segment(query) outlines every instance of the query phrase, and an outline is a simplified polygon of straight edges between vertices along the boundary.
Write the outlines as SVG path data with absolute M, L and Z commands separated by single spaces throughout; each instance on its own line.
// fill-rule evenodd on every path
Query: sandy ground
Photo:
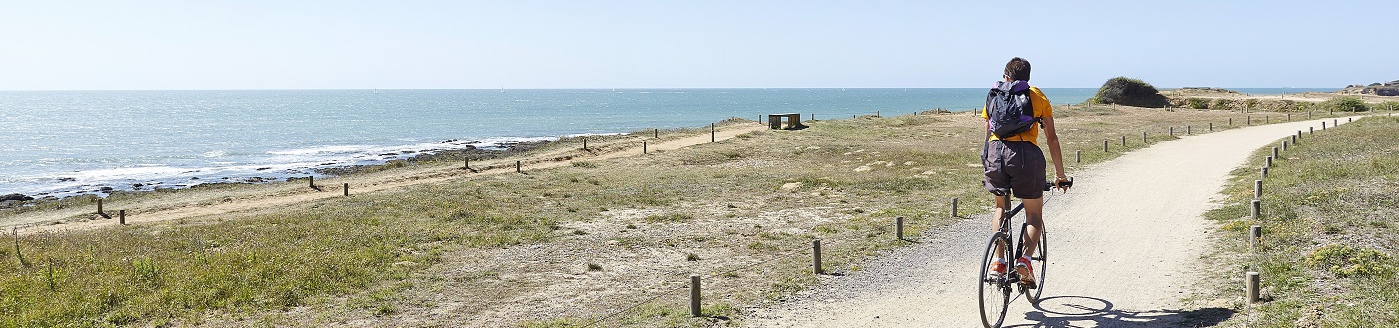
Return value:
M 162 197 L 153 197 L 130 204 L 107 204 L 106 209 L 112 219 L 96 219 L 95 208 L 74 208 L 26 213 L 0 218 L 0 227 L 20 228 L 19 233 L 24 234 L 48 231 L 92 229 L 116 224 L 117 209 L 125 209 L 127 213 L 126 222 L 132 224 L 187 219 L 240 212 L 253 212 L 343 196 L 343 185 L 349 183 L 352 194 L 364 194 L 422 184 L 435 183 L 457 179 L 465 179 L 488 174 L 515 174 L 514 160 L 522 160 L 525 171 L 565 166 L 579 160 L 600 160 L 642 154 L 641 139 L 628 142 L 635 144 L 622 150 L 587 156 L 581 156 L 560 160 L 558 152 L 532 154 L 522 158 L 510 158 L 471 164 L 473 168 L 491 167 L 469 173 L 459 167 L 445 166 L 405 171 L 386 172 L 317 180 L 320 190 L 313 190 L 301 184 L 266 185 L 236 192 L 188 190 Z M 650 151 L 668 151 L 710 142 L 711 134 L 702 134 L 684 138 L 660 141 L 651 140 L 647 147 Z M 767 125 L 753 124 L 722 126 L 713 137 L 715 141 L 727 140 L 742 134 L 767 129 Z
M 1198 275 L 1194 266 L 1208 245 L 1208 231 L 1213 227 L 1202 215 L 1215 206 L 1230 172 L 1246 163 L 1249 153 L 1310 127 L 1331 126 L 1332 118 L 1259 126 L 1186 137 L 1140 150 L 1076 173 L 1075 187 L 1067 194 L 1053 196 L 1046 207 L 1049 264 L 1041 303 L 1032 305 L 1023 296 L 1013 300 L 1004 327 L 1188 327 L 1200 322 L 1216 322 L 1230 313 L 1225 309 L 1183 304 L 1182 299 L 1193 294 Z M 861 266 L 867 269 L 846 276 L 824 277 L 821 286 L 773 304 L 752 309 L 744 325 L 755 327 L 974 327 L 981 326 L 977 298 L 978 263 L 991 229 L 990 218 L 980 215 L 928 233 L 914 246 L 903 248 Z

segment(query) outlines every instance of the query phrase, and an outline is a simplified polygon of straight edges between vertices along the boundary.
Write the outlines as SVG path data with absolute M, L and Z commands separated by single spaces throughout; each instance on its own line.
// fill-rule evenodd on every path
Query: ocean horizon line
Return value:
M 1 92 L 186 92 L 252 91 L 455 91 L 497 91 L 501 90 L 540 91 L 554 91 L 627 90 L 834 90 L 838 89 L 861 90 L 887 90 L 910 89 L 922 90 L 935 89 L 984 89 L 988 87 L 973 86 L 969 87 L 591 87 L 569 88 L 511 88 L 507 87 L 491 88 L 333 88 L 294 88 L 202 89 L 6 89 Z M 1157 86 L 1157 90 L 1171 90 L 1189 88 L 1209 88 L 1234 90 L 1261 89 L 1286 89 L 1313 90 L 1308 92 L 1319 92 L 1314 90 L 1341 90 L 1343 87 L 1305 87 L 1285 86 L 1263 87 L 1229 87 L 1207 86 L 1179 86 L 1161 87 Z M 1096 89 L 1102 86 L 1052 86 L 1044 89 Z

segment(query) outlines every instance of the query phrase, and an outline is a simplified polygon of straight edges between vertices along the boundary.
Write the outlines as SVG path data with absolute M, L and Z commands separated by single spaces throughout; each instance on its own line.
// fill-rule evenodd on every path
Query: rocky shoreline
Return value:
M 467 145 L 462 148 L 419 151 L 409 151 L 382 155 L 395 155 L 407 157 L 374 164 L 349 165 L 318 168 L 306 167 L 296 172 L 311 172 L 307 174 L 293 174 L 289 173 L 269 176 L 235 177 L 224 177 L 217 179 L 203 179 L 218 181 L 172 186 L 163 182 L 138 182 L 122 188 L 107 185 L 86 187 L 82 190 L 62 191 L 30 195 L 15 193 L 0 195 L 0 209 L 7 209 L 28 206 L 85 195 L 94 195 L 102 197 L 123 193 L 146 193 L 181 189 L 214 187 L 222 185 L 257 184 L 304 180 L 309 176 L 326 177 L 348 176 L 423 163 L 460 160 L 467 158 L 474 160 L 487 160 L 520 154 L 554 142 L 555 141 L 520 141 L 499 143 L 499 147 L 484 148 Z M 457 140 L 447 140 L 443 144 L 457 143 Z M 53 194 L 67 194 L 70 196 L 58 197 Z M 201 179 L 196 177 L 190 179 L 197 181 Z

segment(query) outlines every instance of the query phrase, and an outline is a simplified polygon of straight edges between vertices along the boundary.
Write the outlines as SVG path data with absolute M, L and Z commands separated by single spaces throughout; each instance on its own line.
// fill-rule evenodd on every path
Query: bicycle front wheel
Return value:
M 986 328 L 997 328 L 1003 323 L 1009 303 L 1011 299 L 1013 282 L 1009 281 L 1005 273 L 998 273 L 990 269 L 995 258 L 1011 259 L 1008 245 L 1010 240 L 1006 234 L 998 232 L 991 237 L 987 243 L 981 264 L 980 275 L 978 279 L 979 304 L 983 323 Z M 997 250 L 998 246 L 1003 250 L 998 254 Z

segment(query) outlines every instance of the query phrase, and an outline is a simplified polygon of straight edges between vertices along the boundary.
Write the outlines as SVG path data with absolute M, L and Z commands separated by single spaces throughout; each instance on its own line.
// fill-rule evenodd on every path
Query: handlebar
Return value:
M 1056 186 L 1053 181 L 1047 181 L 1045 184 L 1044 191 L 1049 191 L 1055 188 L 1067 189 L 1073 186 L 1073 177 L 1069 177 L 1068 181 L 1062 183 Z

